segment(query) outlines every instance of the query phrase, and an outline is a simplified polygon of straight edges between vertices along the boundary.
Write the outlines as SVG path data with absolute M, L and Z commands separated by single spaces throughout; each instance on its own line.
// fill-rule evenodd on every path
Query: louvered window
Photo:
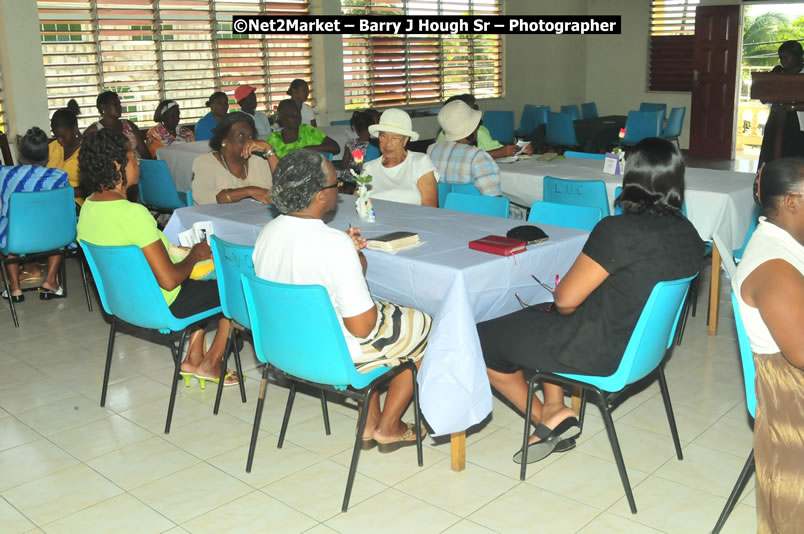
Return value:
M 212 91 L 223 90 L 229 94 L 232 104 L 234 87 L 246 82 L 257 87 L 258 109 L 268 110 L 284 98 L 289 82 L 297 77 L 311 82 L 310 35 L 232 35 L 231 18 L 236 14 L 309 15 L 308 1 L 301 0 L 38 0 L 42 44 L 50 112 L 65 106 L 69 98 L 76 98 L 82 109 L 81 126 L 85 127 L 98 118 L 94 100 L 103 89 L 119 92 L 124 116 L 147 128 L 152 124 L 153 112 L 160 100 L 168 98 L 176 100 L 182 106 L 182 123 L 192 123 L 208 112 L 205 103 Z
M 344 86 L 346 109 L 353 109 L 371 106 L 390 106 L 439 102 L 455 94 L 472 93 L 478 98 L 502 97 L 501 66 L 501 37 L 497 35 L 469 34 L 445 35 L 368 35 L 348 34 L 343 36 Z M 447 0 L 413 1 L 342 0 L 342 13 L 346 15 L 447 15 L 456 16 L 500 14 L 500 0 Z
M 649 91 L 691 91 L 693 82 L 695 17 L 697 6 L 701 0 L 652 0 L 649 70 Z

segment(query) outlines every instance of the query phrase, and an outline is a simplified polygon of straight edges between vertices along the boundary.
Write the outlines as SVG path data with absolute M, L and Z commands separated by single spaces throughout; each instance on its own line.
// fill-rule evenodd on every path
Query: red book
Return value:
M 480 251 L 493 254 L 507 256 L 520 253 L 525 251 L 527 244 L 525 241 L 496 235 L 490 235 L 483 238 L 475 240 L 469 242 L 469 248 Z

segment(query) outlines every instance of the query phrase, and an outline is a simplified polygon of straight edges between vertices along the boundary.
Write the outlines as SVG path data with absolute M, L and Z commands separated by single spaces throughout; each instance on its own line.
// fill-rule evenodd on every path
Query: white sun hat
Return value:
M 368 131 L 372 136 L 377 137 L 379 133 L 384 131 L 398 134 L 409 137 L 411 141 L 417 141 L 419 138 L 419 134 L 412 130 L 412 122 L 408 113 L 401 109 L 395 108 L 390 108 L 382 113 L 379 124 L 373 124 L 368 127 Z
M 438 115 L 438 121 L 445 134 L 446 141 L 457 141 L 468 137 L 477 127 L 480 122 L 482 115 L 481 111 L 473 109 L 464 102 L 460 100 L 455 100 L 443 106 Z

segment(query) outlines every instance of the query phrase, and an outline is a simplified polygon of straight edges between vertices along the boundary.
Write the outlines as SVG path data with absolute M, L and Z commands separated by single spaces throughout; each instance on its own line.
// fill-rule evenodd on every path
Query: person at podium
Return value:
M 775 159 L 775 151 L 777 139 L 777 131 L 781 130 L 781 149 L 779 157 L 804 157 L 804 102 L 797 105 L 786 103 L 776 103 L 771 106 L 770 113 L 764 131 L 758 165 L 759 169 L 765 163 Z M 778 50 L 780 63 L 771 72 L 775 73 L 804 74 L 804 51 L 800 42 L 791 40 L 781 44 Z

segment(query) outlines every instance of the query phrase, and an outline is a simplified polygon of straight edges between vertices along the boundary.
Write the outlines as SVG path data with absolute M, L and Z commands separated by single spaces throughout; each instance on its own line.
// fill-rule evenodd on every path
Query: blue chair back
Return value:
M 139 189 L 140 199 L 143 204 L 161 209 L 175 209 L 188 206 L 186 201 L 182 201 L 177 191 L 166 162 L 161 160 L 144 160 L 140 161 Z
M 559 112 L 569 114 L 572 118 L 572 120 L 580 120 L 580 113 L 579 109 L 577 105 L 562 105 Z
M 586 206 L 599 208 L 604 216 L 610 215 L 610 210 L 605 183 L 601 180 L 571 180 L 545 176 L 543 182 L 543 200 L 547 202 L 580 206 Z
M 666 125 L 661 134 L 662 138 L 671 140 L 676 139 L 681 135 L 686 108 L 687 107 L 682 107 L 678 108 L 672 108 Z
M 337 125 L 350 125 L 350 119 L 345 119 L 341 120 L 330 121 L 330 126 Z
M 660 364 L 672 342 L 676 327 L 689 286 L 694 276 L 677 280 L 660 282 L 655 285 L 642 311 L 631 336 L 618 369 L 611 375 L 605 377 L 559 373 L 560 375 L 594 385 L 604 391 L 616 392 L 648 375 Z
M 740 314 L 738 300 L 733 290 L 731 295 L 738 339 L 739 350 L 742 363 L 746 398 L 747 408 L 751 416 L 755 418 L 755 410 L 757 401 L 755 387 L 755 366 L 749 340 Z
M 562 146 L 579 146 L 572 117 L 566 113 L 561 113 L 549 112 L 546 130 L 546 141 L 550 144 Z
M 756 205 L 752 214 L 752 218 L 744 241 L 741 247 L 733 252 L 733 256 L 735 261 L 741 260 L 744 253 L 746 247 L 758 225 L 758 220 L 760 213 L 760 207 Z
M 80 241 L 81 245 L 94 279 L 105 312 L 128 323 L 145 328 L 157 329 L 163 332 L 170 330 L 177 331 L 183 329 L 175 327 L 178 321 L 170 312 L 153 272 L 141 249 L 135 245 L 119 246 L 101 246 L 92 244 L 86 241 Z M 126 274 L 121 279 L 121 273 Z
M 495 111 L 486 111 L 483 116 L 483 124 L 489 131 L 492 138 L 504 144 L 513 142 L 514 136 L 514 111 Z
M 563 155 L 567 158 L 586 159 L 601 160 L 605 160 L 605 154 L 590 153 L 573 151 L 565 151 Z
M 231 243 L 214 235 L 209 239 L 216 271 L 217 281 L 222 311 L 225 317 L 232 319 L 247 329 L 251 327 L 241 280 L 241 274 L 255 274 L 252 257 L 255 247 Z
M 585 103 L 581 104 L 581 109 L 583 119 L 589 119 L 598 118 L 598 113 L 597 108 L 595 102 Z
M 185 198 L 187 206 L 194 206 L 193 195 L 192 196 L 192 191 L 191 189 L 185 192 Z
M 391 368 L 379 367 L 365 374 L 357 372 L 346 344 L 344 336 L 326 289 L 319 285 L 290 285 L 263 280 L 249 274 L 242 274 L 241 277 L 251 323 L 255 352 L 261 362 L 268 363 L 288 374 L 309 381 L 343 388 L 350 385 L 360 389 Z
M 655 137 L 659 136 L 660 127 L 663 117 L 660 117 L 661 113 L 657 111 L 648 112 L 638 111 L 629 111 L 626 121 L 625 128 L 626 132 L 624 137 L 621 142 L 626 145 L 635 145 L 644 138 Z
M 379 147 L 371 143 L 369 143 L 364 156 L 364 162 L 371 161 L 378 158 L 382 155 Z
M 562 204 L 540 201 L 536 201 L 531 206 L 528 218 L 528 222 L 579 229 L 584 230 L 591 231 L 598 222 L 602 219 L 603 215 L 600 209 L 595 207 L 581 206 Z
M 13 192 L 9 198 L 7 246 L 1 251 L 5 255 L 11 253 L 22 255 L 61 249 L 76 240 L 76 217 L 73 186 L 67 186 L 47 191 Z
M 481 195 L 480 191 L 475 187 L 473 183 L 461 184 L 455 184 L 443 182 L 438 182 L 438 193 L 439 207 L 444 208 L 445 206 L 447 196 L 450 192 L 454 192 L 469 195 Z
M 639 111 L 648 112 L 663 112 L 663 114 L 666 114 L 667 108 L 667 103 L 654 103 L 642 102 L 639 107 Z
M 509 208 L 510 202 L 508 198 L 477 195 L 470 195 L 461 193 L 451 192 L 447 194 L 444 208 L 450 210 L 507 218 L 509 214 Z
M 526 104 L 521 115 L 519 128 L 516 130 L 516 134 L 520 136 L 526 136 L 533 132 L 537 127 L 547 123 L 547 117 L 550 110 L 549 106 L 534 105 Z

